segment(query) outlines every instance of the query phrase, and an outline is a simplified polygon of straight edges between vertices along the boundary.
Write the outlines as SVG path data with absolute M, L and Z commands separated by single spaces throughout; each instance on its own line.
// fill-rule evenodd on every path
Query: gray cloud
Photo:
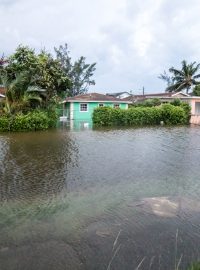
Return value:
M 199 12 L 200 4 L 199 0 L 176 0 L 172 2 L 167 0 L 148 0 L 144 1 L 136 0 L 84 0 L 39 0 L 14 0 L 0 0 L 0 18 L 1 35 L 0 39 L 1 51 L 7 54 L 11 54 L 18 44 L 26 44 L 39 50 L 44 47 L 52 52 L 54 46 L 58 46 L 67 42 L 74 58 L 82 55 L 86 56 L 89 62 L 97 62 L 96 81 L 96 86 L 91 87 L 91 91 L 107 92 L 111 91 L 132 90 L 136 93 L 144 86 L 147 92 L 164 90 L 165 84 L 157 78 L 159 74 L 173 65 L 178 67 L 183 59 L 190 61 L 199 61 L 200 51 L 200 35 L 199 31 L 200 27 Z

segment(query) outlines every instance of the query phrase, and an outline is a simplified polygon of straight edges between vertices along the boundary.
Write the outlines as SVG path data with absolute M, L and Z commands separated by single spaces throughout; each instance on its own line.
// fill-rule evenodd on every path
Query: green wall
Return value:
M 73 115 L 74 113 L 73 119 L 78 120 L 91 120 L 92 118 L 92 116 L 93 110 L 99 106 L 99 102 L 74 102 Z M 80 103 L 87 103 L 88 105 L 88 112 L 80 112 Z M 105 105 L 103 106 L 109 106 L 113 107 L 114 105 L 114 103 L 105 103 L 101 102 Z M 126 109 L 126 104 L 124 103 L 120 103 L 120 108 L 125 109 Z

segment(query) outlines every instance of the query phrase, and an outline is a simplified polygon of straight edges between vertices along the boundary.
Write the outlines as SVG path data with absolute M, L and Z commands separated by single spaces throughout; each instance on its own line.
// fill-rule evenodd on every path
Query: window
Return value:
M 119 108 L 120 107 L 119 104 L 114 104 L 114 108 Z
M 99 103 L 99 107 L 103 107 L 105 105 L 103 103 Z
M 88 104 L 86 103 L 81 103 L 80 106 L 80 111 L 83 112 L 87 112 L 88 110 Z

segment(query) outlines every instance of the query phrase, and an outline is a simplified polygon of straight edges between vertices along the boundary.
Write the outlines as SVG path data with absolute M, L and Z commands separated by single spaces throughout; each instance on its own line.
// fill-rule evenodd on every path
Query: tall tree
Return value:
M 15 80 L 18 74 L 22 73 L 26 73 L 26 78 L 31 77 L 28 81 L 29 86 L 36 86 L 45 90 L 47 94 L 46 96 L 48 102 L 54 95 L 59 95 L 64 92 L 65 93 L 71 88 L 71 83 L 68 77 L 64 72 L 58 60 L 53 58 L 52 55 L 43 50 L 37 55 L 34 50 L 26 46 L 22 46 L 20 45 L 12 55 L 7 59 L 7 63 L 2 71 L 6 73 L 9 81 Z
M 168 85 L 166 89 L 167 92 L 171 92 L 175 91 L 176 92 L 186 89 L 186 93 L 188 93 L 191 87 L 200 84 L 200 81 L 196 80 L 200 78 L 199 67 L 200 69 L 200 64 L 195 63 L 197 62 L 192 62 L 191 64 L 187 64 L 186 60 L 182 61 L 182 67 L 180 70 L 173 67 L 170 68 L 169 71 L 172 75 L 171 76 L 169 75 L 165 72 L 158 77 L 166 81 Z
M 63 45 L 65 46 L 60 46 L 58 49 L 54 47 L 56 54 L 57 59 L 61 64 L 62 68 L 66 75 L 68 76 L 72 83 L 70 90 L 70 96 L 74 96 L 80 94 L 86 93 L 88 90 L 90 85 L 94 85 L 96 83 L 95 82 L 92 78 L 93 74 L 96 69 L 96 63 L 88 64 L 86 64 L 86 58 L 82 56 L 77 60 L 73 63 L 68 48 L 67 44 Z

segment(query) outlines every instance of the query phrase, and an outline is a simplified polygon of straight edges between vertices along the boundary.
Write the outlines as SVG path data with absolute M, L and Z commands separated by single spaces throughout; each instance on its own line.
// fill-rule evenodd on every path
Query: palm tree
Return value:
M 170 73 L 172 73 L 172 76 L 166 76 L 166 72 L 163 76 L 161 74 L 159 78 L 160 78 L 168 82 L 169 82 L 169 77 L 171 82 L 166 89 L 167 92 L 177 92 L 186 89 L 186 93 L 188 93 L 189 89 L 194 85 L 199 85 L 200 83 L 200 81 L 197 81 L 198 78 L 200 78 L 200 73 L 198 73 L 200 66 L 200 64 L 196 64 L 196 62 L 192 62 L 191 64 L 187 64 L 186 60 L 182 61 L 182 66 L 181 70 L 176 69 L 173 67 L 172 66 L 169 70 Z
M 33 88 L 30 92 L 28 91 L 30 82 L 31 82 L 31 79 L 28 73 L 22 72 L 18 74 L 16 74 L 15 79 L 11 80 L 10 81 L 6 73 L 2 73 L 0 76 L 3 84 L 6 90 L 5 95 L 6 96 L 5 101 L 5 109 L 6 113 L 11 113 L 25 110 L 26 108 L 31 107 L 31 104 L 36 103 L 41 105 L 42 99 L 38 94 L 38 87 L 36 92 Z

